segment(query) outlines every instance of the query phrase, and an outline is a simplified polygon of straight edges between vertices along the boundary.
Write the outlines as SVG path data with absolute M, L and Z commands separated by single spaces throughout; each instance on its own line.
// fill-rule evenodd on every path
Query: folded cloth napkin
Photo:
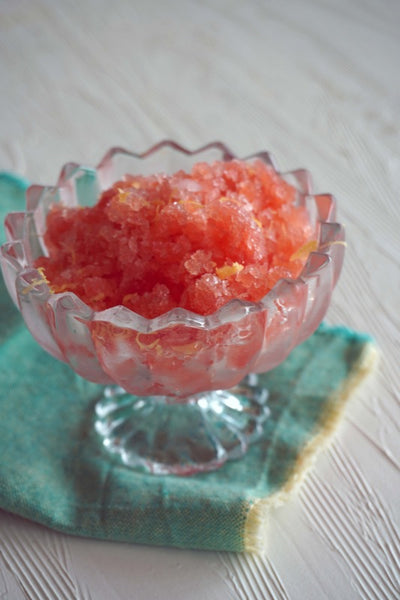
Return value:
M 187 477 L 147 475 L 127 468 L 108 456 L 93 428 L 93 406 L 102 388 L 86 381 L 74 374 L 69 367 L 46 354 L 31 337 L 0 281 L 0 508 L 67 533 L 94 538 L 187 548 L 238 551 L 261 551 L 265 543 L 264 526 L 270 508 L 285 499 L 301 480 L 316 454 L 330 438 L 352 392 L 373 366 L 376 353 L 372 339 L 348 329 L 323 325 L 305 342 L 294 350 L 287 360 L 274 370 L 261 376 L 262 385 L 268 388 L 271 414 L 266 422 L 262 439 L 252 446 L 244 459 L 229 462 L 218 471 Z M 0 172 L 0 218 L 12 210 L 23 210 L 26 182 L 13 175 Z

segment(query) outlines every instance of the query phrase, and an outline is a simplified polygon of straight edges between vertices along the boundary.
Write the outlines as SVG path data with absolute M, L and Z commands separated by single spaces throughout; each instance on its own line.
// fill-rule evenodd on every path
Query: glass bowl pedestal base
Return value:
M 194 394 L 186 398 L 173 398 L 165 396 L 141 397 L 126 393 L 121 387 L 107 386 L 101 399 L 97 402 L 95 427 L 108 451 L 117 454 L 124 465 L 155 474 L 189 475 L 217 469 L 228 460 L 242 458 L 250 444 L 258 440 L 261 435 L 264 422 L 268 416 L 267 391 L 258 385 L 258 375 L 250 374 L 234 388 Z

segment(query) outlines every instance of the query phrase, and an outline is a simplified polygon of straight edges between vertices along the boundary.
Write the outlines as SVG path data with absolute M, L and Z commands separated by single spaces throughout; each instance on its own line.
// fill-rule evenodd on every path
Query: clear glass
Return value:
M 171 173 L 181 169 L 188 170 L 197 161 L 229 160 L 236 158 L 223 143 L 215 142 L 192 152 L 171 141 L 163 141 L 141 154 L 118 148 L 111 149 L 95 169 L 68 162 L 63 168 L 55 187 L 31 186 L 27 192 L 26 212 L 8 214 L 5 225 L 8 242 L 1 247 L 0 259 L 4 278 L 11 297 L 19 309 L 29 330 L 44 349 L 56 358 L 69 364 L 76 373 L 91 381 L 105 385 L 105 393 L 96 406 L 95 427 L 106 448 L 117 455 L 127 465 L 154 473 L 171 473 L 185 475 L 217 468 L 227 460 L 240 457 L 261 434 L 264 421 L 268 417 L 267 394 L 257 386 L 257 374 L 270 370 L 283 361 L 295 346 L 312 334 L 324 316 L 341 269 L 344 252 L 344 228 L 335 221 L 335 200 L 330 194 L 314 195 L 310 173 L 303 169 L 279 174 L 297 189 L 297 203 L 307 207 L 319 246 L 310 254 L 301 274 L 296 280 L 280 280 L 261 301 L 254 303 L 234 299 L 208 317 L 177 308 L 153 319 L 147 319 L 120 305 L 97 313 L 70 292 L 52 294 L 42 276 L 33 266 L 35 259 L 47 252 L 43 239 L 48 211 L 52 204 L 60 202 L 68 206 L 94 204 L 102 191 L 127 174 Z M 276 169 L 269 152 L 260 152 L 245 159 L 260 158 Z

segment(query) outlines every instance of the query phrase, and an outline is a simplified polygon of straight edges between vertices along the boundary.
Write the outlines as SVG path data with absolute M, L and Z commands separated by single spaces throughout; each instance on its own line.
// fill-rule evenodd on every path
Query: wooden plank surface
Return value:
M 104 543 L 64 536 L 0 511 L 0 597 L 8 600 L 37 599 L 127 600 L 132 599 L 319 599 L 332 598 L 389 600 L 400 597 L 400 369 L 400 231 L 400 76 L 400 3 L 396 0 L 290 0 L 286 2 L 254 0 L 161 1 L 85 0 L 0 0 L 0 169 L 11 169 L 38 183 L 54 183 L 61 164 L 70 160 L 94 165 L 111 144 L 142 150 L 166 136 L 194 148 L 218 138 L 240 155 L 267 148 L 274 153 L 282 169 L 309 167 L 317 190 L 337 195 L 341 220 L 346 223 L 348 244 L 345 266 L 327 320 L 374 334 L 382 355 L 379 370 L 353 399 L 331 449 L 321 456 L 299 495 L 272 515 L 268 530 L 269 550 L 263 558 Z

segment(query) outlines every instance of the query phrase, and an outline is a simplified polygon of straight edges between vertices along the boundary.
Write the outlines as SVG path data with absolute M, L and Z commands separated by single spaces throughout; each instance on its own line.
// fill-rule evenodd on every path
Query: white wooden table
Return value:
M 352 399 L 332 447 L 320 457 L 298 496 L 272 514 L 268 533 L 269 547 L 265 558 L 126 545 L 68 537 L 0 511 L 0 598 L 9 600 L 36 599 L 128 600 L 245 599 L 314 600 L 355 598 L 385 600 L 400 598 L 400 326 L 400 3 L 396 0 L 286 0 L 127 1 L 119 0 L 0 0 L 0 168 L 14 170 L 39 183 L 54 183 L 60 165 L 69 159 L 94 165 L 111 144 L 142 150 L 166 136 L 192 148 L 218 138 L 242 156 L 261 149 L 272 150 L 283 170 L 303 166 L 313 171 L 317 191 L 334 193 L 339 200 L 341 220 L 347 225 L 348 246 L 345 267 L 328 315 L 328 320 L 374 334 L 382 354 L 379 370 Z

